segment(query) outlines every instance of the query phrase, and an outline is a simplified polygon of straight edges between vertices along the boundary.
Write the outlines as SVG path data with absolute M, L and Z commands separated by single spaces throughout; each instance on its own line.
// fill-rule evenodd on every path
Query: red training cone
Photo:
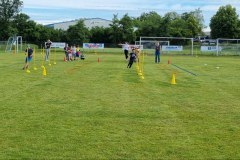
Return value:
M 171 62 L 172 61 L 168 60 L 168 64 L 171 64 Z

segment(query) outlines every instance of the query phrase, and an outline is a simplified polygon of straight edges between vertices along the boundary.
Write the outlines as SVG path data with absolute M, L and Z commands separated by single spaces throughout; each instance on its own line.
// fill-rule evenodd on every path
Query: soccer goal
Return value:
M 239 55 L 240 57 L 240 39 L 230 39 L 218 38 L 217 41 L 217 56 L 222 55 Z
M 143 45 L 143 50 L 148 53 L 154 53 L 155 45 L 157 43 L 159 43 L 161 47 L 162 51 L 161 53 L 164 54 L 186 54 L 193 55 L 193 38 L 174 37 L 140 37 L 140 40 L 134 43 L 139 43 L 139 45 Z
M 13 49 L 14 53 L 18 53 L 20 49 L 21 52 L 22 50 L 22 36 L 11 36 L 13 37 L 9 37 L 6 47 L 5 52 L 11 52 Z

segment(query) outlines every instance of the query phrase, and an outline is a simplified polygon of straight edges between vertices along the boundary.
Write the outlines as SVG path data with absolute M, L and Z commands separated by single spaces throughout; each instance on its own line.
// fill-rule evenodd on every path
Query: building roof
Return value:
M 61 24 L 65 23 L 74 22 L 81 20 L 85 20 L 83 21 L 88 20 L 93 20 L 97 19 L 98 20 L 102 20 L 111 22 L 113 21 L 101 18 L 82 18 L 78 19 L 67 21 L 60 22 L 48 24 L 44 26 L 52 26 L 56 24 Z

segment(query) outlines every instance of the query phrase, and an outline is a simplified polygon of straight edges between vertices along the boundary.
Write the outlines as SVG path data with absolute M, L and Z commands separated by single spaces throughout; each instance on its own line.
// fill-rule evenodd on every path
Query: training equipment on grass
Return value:
M 44 48 L 43 46 L 41 54 L 42 56 L 42 63 L 41 68 L 44 68 L 45 63 L 44 56 Z
M 29 73 L 32 72 L 28 69 L 27 68 L 26 73 Z
M 176 84 L 176 80 L 175 73 L 172 73 L 172 77 L 171 84 L 174 85 Z
M 136 62 L 136 69 L 137 73 L 140 77 L 141 79 L 145 79 L 144 76 L 144 66 L 143 68 L 144 64 L 144 53 L 141 53 L 141 50 L 139 49 L 135 51 L 137 52 L 136 55 L 137 55 Z
M 168 62 L 168 64 L 171 64 L 171 59 L 169 57 Z
M 56 63 L 56 48 L 54 48 L 54 51 L 53 62 L 54 66 Z
M 51 61 L 49 58 L 49 64 L 47 65 L 51 66 L 53 64 L 50 63 Z
M 36 63 L 36 50 L 34 46 L 33 54 L 34 66 L 34 70 L 37 70 Z
M 44 76 L 48 75 L 47 74 L 46 68 L 43 66 L 42 69 L 43 69 L 42 74 Z
M 174 64 L 171 64 L 174 66 L 179 69 L 191 74 L 192 75 L 196 76 L 198 75 L 194 73 L 185 69 Z

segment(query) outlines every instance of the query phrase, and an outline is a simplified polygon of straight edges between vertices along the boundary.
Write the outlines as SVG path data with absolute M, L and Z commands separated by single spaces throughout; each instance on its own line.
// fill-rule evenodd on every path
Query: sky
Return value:
M 151 11 L 156 11 L 159 15 L 164 16 L 166 13 L 175 11 L 180 14 L 184 12 L 189 12 L 194 10 L 200 8 L 204 17 L 205 25 L 207 27 L 206 30 L 209 30 L 209 25 L 211 17 L 216 14 L 220 6 L 224 6 L 229 4 L 236 8 L 238 16 L 240 13 L 240 0 L 66 0 L 23 0 L 23 7 L 21 12 L 27 14 L 31 19 L 38 23 L 43 25 L 60 22 L 73 20 L 83 18 L 100 18 L 110 20 L 112 20 L 114 14 L 117 14 L 119 19 L 126 13 L 132 17 L 139 17 L 143 12 L 147 13 Z

